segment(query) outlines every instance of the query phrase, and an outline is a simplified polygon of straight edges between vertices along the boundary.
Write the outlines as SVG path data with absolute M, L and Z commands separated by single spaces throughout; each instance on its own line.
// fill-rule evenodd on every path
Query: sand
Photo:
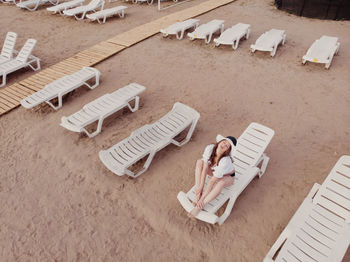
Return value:
M 56 112 L 47 106 L 32 110 L 18 108 L 0 118 L 0 194 L 1 204 L 0 227 L 0 256 L 2 261 L 261 261 L 315 183 L 322 183 L 340 156 L 350 153 L 348 138 L 350 134 L 350 73 L 350 21 L 323 21 L 297 17 L 274 9 L 272 1 L 239 0 L 198 17 L 204 22 L 213 19 L 224 19 L 227 26 L 240 22 L 252 24 L 251 38 L 241 43 L 236 52 L 230 47 L 215 48 L 200 41 L 164 39 L 158 34 L 95 66 L 102 72 L 101 85 L 93 91 L 81 88 L 65 99 L 63 108 Z M 266 151 L 271 159 L 264 177 L 253 181 L 240 196 L 230 216 L 222 226 L 210 225 L 203 222 L 190 220 L 175 197 L 180 190 L 188 190 L 194 183 L 194 165 L 206 145 L 214 141 L 216 134 L 239 136 L 252 121 L 261 123 L 275 130 L 275 136 Z M 30 36 L 39 40 L 34 54 L 40 57 L 44 68 L 72 55 L 92 45 L 138 25 L 203 1 L 198 0 L 158 13 L 155 8 L 144 5 L 130 5 L 126 19 L 111 19 L 105 26 L 47 14 L 45 8 L 35 12 L 26 12 L 9 5 L 0 5 L 0 37 L 4 36 L 8 30 L 19 33 L 18 47 Z M 201 118 L 190 142 L 181 148 L 169 146 L 157 154 L 147 173 L 136 179 L 116 176 L 104 167 L 98 157 L 99 150 L 108 148 L 129 135 L 134 129 L 156 120 L 170 110 L 176 101 L 186 103 L 201 113 Z M 125 111 L 110 118 L 105 123 L 101 134 L 92 139 L 70 132 L 59 126 L 61 116 L 69 115 L 102 94 L 115 90 L 131 82 L 137 82 L 147 87 L 141 98 L 140 110 L 135 113 Z M 301 59 L 312 42 L 324 34 L 339 37 L 341 44 L 339 55 L 335 57 L 330 70 L 325 70 L 323 65 L 308 64 L 302 67 Z M 263 53 L 250 54 L 249 47 L 261 33 L 273 27 L 287 30 L 287 42 L 273 58 Z M 23 70 L 9 77 L 9 85 L 34 73 Z M 349 249 L 343 261 L 350 261 Z

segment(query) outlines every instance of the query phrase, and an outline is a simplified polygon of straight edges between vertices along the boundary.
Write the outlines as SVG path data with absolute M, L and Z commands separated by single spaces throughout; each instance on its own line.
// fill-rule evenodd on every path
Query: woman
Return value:
M 234 180 L 235 171 L 233 163 L 233 153 L 235 149 L 236 139 L 231 136 L 225 137 L 218 135 L 216 139 L 217 143 L 208 145 L 205 149 L 202 159 L 196 161 L 195 175 L 196 199 L 194 208 L 191 210 L 190 215 L 195 217 L 204 207 L 208 203 L 217 197 L 221 193 L 222 189 L 233 184 Z M 211 176 L 204 191 L 203 192 L 205 180 L 207 175 Z

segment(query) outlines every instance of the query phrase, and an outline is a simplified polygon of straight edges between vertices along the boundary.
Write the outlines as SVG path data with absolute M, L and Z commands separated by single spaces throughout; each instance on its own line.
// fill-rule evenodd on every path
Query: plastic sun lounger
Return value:
M 232 186 L 224 188 L 220 195 L 215 199 L 206 205 L 205 205 L 204 210 L 200 211 L 196 218 L 205 222 L 213 224 L 218 223 L 219 225 L 223 224 L 231 212 L 236 200 L 243 191 L 253 179 L 257 176 L 261 177 L 265 171 L 270 158 L 264 153 L 266 148 L 269 144 L 274 135 L 274 130 L 257 123 L 251 123 L 248 127 L 238 139 L 234 156 L 235 174 L 235 181 Z M 195 185 L 186 193 L 180 191 L 177 197 L 184 209 L 189 213 L 194 207 L 191 202 L 195 201 Z M 215 214 L 227 201 L 229 201 L 223 214 L 219 217 Z M 205 184 L 207 184 L 209 177 L 207 176 Z M 259 164 L 261 164 L 261 168 L 258 168 Z
M 282 43 L 282 45 L 284 45 L 286 38 L 286 34 L 284 30 L 271 29 L 263 34 L 257 39 L 255 44 L 250 46 L 253 53 L 257 50 L 270 52 L 271 56 L 275 56 L 278 45 Z
M 28 109 L 32 108 L 44 102 L 48 104 L 54 109 L 56 110 L 62 107 L 62 96 L 74 90 L 83 85 L 86 85 L 88 88 L 93 89 L 99 85 L 99 81 L 100 73 L 97 69 L 90 67 L 83 67 L 82 69 L 70 75 L 67 75 L 52 82 L 47 85 L 41 90 L 27 97 L 20 102 L 22 106 Z M 88 85 L 87 81 L 95 78 L 95 85 Z M 58 97 L 58 105 L 56 106 L 50 101 Z
M 47 8 L 47 11 L 52 12 L 54 14 L 58 13 L 62 15 L 63 15 L 63 11 L 79 6 L 81 6 L 85 0 L 72 0 L 74 1 L 70 1 L 59 4 L 58 5 Z
M 149 4 L 147 5 L 152 5 L 154 1 L 155 0 L 132 0 L 132 3 L 136 4 L 137 3 L 142 3 L 146 2 Z M 177 0 L 173 0 L 174 3 L 176 3 L 179 1 Z
M 288 262 L 292 261 L 319 262 L 341 262 L 350 244 L 350 156 L 342 156 L 338 161 L 322 185 L 315 184 L 310 192 L 270 250 L 266 256 L 263 262 L 281 261 Z
M 17 36 L 17 34 L 13 32 L 8 32 L 5 39 L 0 55 L 0 64 L 10 61 L 13 57 L 15 44 L 16 44 Z
M 99 155 L 100 159 L 107 168 L 115 174 L 119 176 L 127 175 L 136 178 L 145 172 L 148 168 L 157 152 L 170 144 L 181 146 L 188 142 L 192 135 L 200 116 L 198 112 L 188 106 L 178 102 L 173 105 L 172 110 L 160 119 L 152 124 L 148 124 L 132 132 L 130 136 L 110 148 L 106 150 L 100 150 Z M 140 161 L 147 156 L 147 159 L 142 169 L 136 173 L 135 173 L 129 169 L 132 165 Z M 187 129 L 189 127 L 186 138 L 179 142 L 174 138 Z
M 250 30 L 250 25 L 248 24 L 239 23 L 226 30 L 221 34 L 219 38 L 214 39 L 216 46 L 223 45 L 232 45 L 232 47 L 235 51 L 237 49 L 240 41 L 244 36 L 247 40 L 249 38 Z
M 197 27 L 195 31 L 191 33 L 188 33 L 187 35 L 190 39 L 191 40 L 200 39 L 204 39 L 207 44 L 211 42 L 212 36 L 215 32 L 220 31 L 220 33 L 223 33 L 224 29 L 224 20 L 213 20 L 205 24 L 203 24 L 198 27 Z
M 164 29 L 161 29 L 160 31 L 164 37 L 167 37 L 169 35 L 176 35 L 177 39 L 181 40 L 182 38 L 183 40 L 184 32 L 187 30 L 191 28 L 197 29 L 196 28 L 198 27 L 200 19 L 189 19 L 182 22 L 178 22 Z
M 96 12 L 96 11 L 99 7 L 101 11 L 102 9 L 103 11 L 105 2 L 104 0 L 92 0 L 89 4 L 73 8 L 73 9 L 64 10 L 63 13 L 65 15 L 70 16 L 74 16 L 77 20 L 81 20 L 85 18 L 86 14 L 89 12 Z
M 145 87 L 136 83 L 132 83 L 110 94 L 106 94 L 91 102 L 85 105 L 82 109 L 68 117 L 62 117 L 60 125 L 65 128 L 71 131 L 76 132 L 85 132 L 87 136 L 91 138 L 97 135 L 101 132 L 104 119 L 118 111 L 123 108 L 127 106 L 134 113 L 139 107 L 139 94 L 145 91 Z M 97 121 L 98 122 L 96 131 L 89 133 L 85 127 Z M 130 106 L 130 102 L 134 100 L 135 102 L 134 107 Z
M 2 81 L 0 85 L 0 87 L 2 87 L 6 85 L 6 81 L 7 75 L 18 70 L 28 66 L 33 70 L 35 71 L 40 70 L 40 59 L 32 55 L 31 56 L 32 51 L 34 48 L 37 41 L 38 40 L 32 39 L 28 39 L 16 57 L 16 58 L 12 59 L 7 62 L 0 64 L 0 76 L 2 77 Z M 37 67 L 35 67 L 31 64 L 35 63 Z
M 23 2 L 20 0 L 21 1 L 17 4 L 16 5 L 17 7 L 26 9 L 30 11 L 34 11 L 37 10 L 40 5 L 43 5 L 47 3 L 51 3 L 53 5 L 57 5 L 59 2 L 59 0 L 55 1 L 57 2 L 50 0 L 28 0 Z
M 119 15 L 120 19 L 124 17 L 124 12 L 127 7 L 125 6 L 118 6 L 111 8 L 102 10 L 91 14 L 87 14 L 86 17 L 91 20 L 94 21 L 96 20 L 101 24 L 106 22 L 107 17 L 110 17 L 115 15 Z
M 338 54 L 339 48 L 340 48 L 340 44 L 337 37 L 331 37 L 323 35 L 320 39 L 319 39 L 314 42 L 303 57 L 302 59 L 302 63 L 304 64 L 308 61 L 318 63 L 325 63 L 325 69 L 329 69 L 330 66 L 334 55 Z

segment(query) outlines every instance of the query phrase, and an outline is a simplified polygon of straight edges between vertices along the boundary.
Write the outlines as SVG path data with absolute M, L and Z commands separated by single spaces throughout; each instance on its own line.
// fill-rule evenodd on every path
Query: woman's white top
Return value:
M 232 161 L 230 156 L 222 157 L 218 164 L 212 167 L 211 168 L 213 172 L 213 175 L 218 178 L 222 178 L 224 175 L 233 173 L 235 169 Z M 206 146 L 202 157 L 203 161 L 207 162 L 210 166 L 210 162 L 209 160 L 213 150 L 214 146 L 214 144 L 209 144 L 211 145 Z

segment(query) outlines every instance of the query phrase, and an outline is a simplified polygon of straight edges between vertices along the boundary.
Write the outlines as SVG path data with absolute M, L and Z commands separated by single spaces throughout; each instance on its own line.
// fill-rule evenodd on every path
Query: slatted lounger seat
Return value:
M 111 17 L 112 16 L 117 15 L 121 18 L 125 17 L 124 16 L 124 12 L 127 7 L 125 6 L 119 6 L 111 8 L 102 10 L 91 14 L 87 14 L 86 17 L 91 20 L 94 21 L 96 20 L 101 24 L 106 22 L 107 17 Z
M 270 262 L 274 261 L 279 262 L 302 261 L 309 262 L 341 262 L 350 244 L 350 156 L 343 156 L 338 161 L 322 185 L 315 184 L 308 196 L 301 205 L 266 256 L 263 262 Z
M 43 4 L 51 3 L 53 5 L 57 5 L 59 2 L 59 0 L 55 1 L 49 0 L 28 0 L 23 2 L 20 0 L 21 1 L 17 4 L 17 7 L 26 9 L 30 11 L 34 11 L 37 10 L 40 5 L 45 5 Z
M 28 39 L 16 57 L 16 58 L 10 60 L 4 63 L 0 64 L 0 75 L 2 78 L 2 82 L 0 85 L 0 87 L 5 86 L 6 84 L 7 75 L 18 70 L 29 66 L 29 67 L 35 71 L 39 70 L 40 68 L 40 59 L 32 55 L 31 56 L 32 51 L 34 48 L 37 41 L 34 39 Z M 32 65 L 36 63 L 36 66 Z
M 265 172 L 269 159 L 264 152 L 274 135 L 274 130 L 257 123 L 251 123 L 243 133 L 237 140 L 236 149 L 234 153 L 235 177 L 235 181 L 232 186 L 224 188 L 219 196 L 204 207 L 204 210 L 200 211 L 196 218 L 205 222 L 213 224 L 217 223 L 220 225 L 225 221 L 230 214 L 236 200 L 241 193 L 253 179 L 257 176 L 261 177 Z M 193 203 L 195 200 L 195 185 L 186 193 L 180 191 L 177 197 L 184 209 L 189 213 L 194 207 Z M 229 201 L 223 214 L 219 217 L 215 214 L 227 201 Z M 208 181 L 208 175 L 205 184 L 206 185 Z M 259 168 L 259 163 L 262 166 Z
M 103 0 L 92 0 L 89 4 L 73 8 L 73 9 L 64 10 L 63 13 L 65 15 L 70 16 L 74 16 L 77 20 L 81 20 L 85 18 L 86 14 L 89 12 L 96 12 L 97 10 L 98 9 L 103 10 L 104 8 L 105 1 Z
M 164 37 L 167 37 L 169 35 L 176 35 L 177 39 L 181 40 L 183 38 L 184 34 L 185 31 L 191 28 L 197 29 L 196 28 L 198 27 L 200 19 L 189 19 L 182 22 L 178 22 L 164 29 L 161 29 L 160 31 Z
M 238 47 L 240 41 L 244 36 L 247 40 L 249 38 L 250 30 L 250 25 L 248 24 L 239 23 L 234 26 L 226 30 L 221 34 L 219 38 L 214 39 L 214 44 L 215 42 L 216 46 L 223 45 L 232 45 L 232 46 L 235 51 Z
M 107 168 L 115 174 L 119 176 L 128 175 L 135 178 L 145 172 L 148 168 L 153 158 L 158 151 L 170 144 L 181 146 L 188 142 L 192 135 L 200 116 L 198 112 L 188 106 L 178 102 L 174 104 L 173 109 L 159 120 L 152 124 L 148 124 L 132 132 L 130 136 L 110 148 L 106 150 L 100 150 L 99 155 L 100 159 Z M 147 159 L 142 170 L 138 171 L 136 174 L 129 169 L 132 165 L 138 162 L 147 156 Z M 186 137 L 183 141 L 179 142 L 173 139 L 188 127 L 190 127 Z
M 14 48 L 16 43 L 17 35 L 16 33 L 12 32 L 8 32 L 5 39 L 0 55 L 0 64 L 9 61 L 13 58 Z
M 200 39 L 204 39 L 207 44 L 211 42 L 212 36 L 214 33 L 219 31 L 221 34 L 224 30 L 224 20 L 213 20 L 205 24 L 203 24 L 196 28 L 196 29 L 194 32 L 190 33 L 187 34 L 190 39 L 191 40 Z
M 134 113 L 139 107 L 139 94 L 143 92 L 146 88 L 143 86 L 136 83 L 132 83 L 110 94 L 106 94 L 99 98 L 85 105 L 82 109 L 68 117 L 62 117 L 61 122 L 61 126 L 71 131 L 76 132 L 84 132 L 91 138 L 95 136 L 101 132 L 102 126 L 104 119 L 123 108 L 127 106 Z M 91 133 L 87 131 L 86 126 L 90 125 L 98 120 L 97 128 L 95 132 Z M 135 104 L 133 108 L 130 103 L 130 102 L 135 100 Z
M 44 102 L 48 104 L 56 110 L 62 107 L 62 96 L 76 89 L 81 86 L 86 85 L 88 88 L 93 89 L 99 85 L 99 81 L 100 73 L 97 69 L 90 67 L 84 67 L 80 70 L 70 75 L 63 76 L 63 77 L 52 82 L 47 85 L 41 90 L 29 96 L 21 101 L 22 106 L 28 109 L 32 108 Z M 58 105 L 56 106 L 50 101 L 58 97 Z M 92 79 L 95 79 L 95 84 L 91 85 L 86 82 Z
M 339 48 L 340 48 L 340 44 L 337 37 L 331 37 L 323 35 L 320 39 L 319 39 L 314 42 L 303 57 L 302 59 L 302 63 L 304 64 L 308 61 L 316 63 L 325 63 L 325 68 L 328 70 L 330 66 L 334 55 L 338 54 Z
M 81 4 L 86 0 L 72 0 L 74 1 L 70 1 L 59 4 L 58 5 L 47 8 L 47 11 L 52 12 L 54 14 L 58 13 L 62 15 L 63 15 L 63 11 L 79 6 L 83 5 Z
M 253 53 L 257 50 L 270 52 L 271 56 L 275 56 L 278 45 L 282 43 L 283 46 L 284 44 L 286 39 L 286 35 L 284 30 L 271 29 L 263 34 L 257 39 L 255 44 L 250 46 Z

